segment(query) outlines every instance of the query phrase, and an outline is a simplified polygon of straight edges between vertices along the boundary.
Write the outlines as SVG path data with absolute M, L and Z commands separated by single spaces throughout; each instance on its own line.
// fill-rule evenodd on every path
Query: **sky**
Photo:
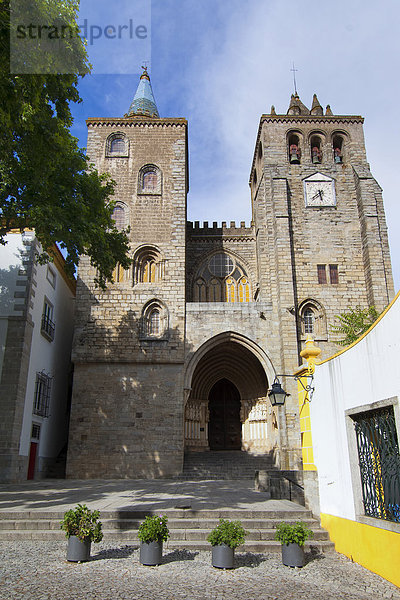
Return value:
M 147 24 L 147 41 L 125 41 L 118 51 L 117 41 L 103 38 L 94 42 L 89 50 L 94 72 L 80 80 L 79 89 L 83 102 L 73 107 L 74 123 L 72 130 L 82 146 L 86 145 L 86 117 L 118 117 L 127 112 L 137 86 L 141 63 L 146 59 L 159 114 L 163 117 L 185 117 L 189 123 L 189 171 L 188 220 L 250 222 L 251 214 L 248 180 L 260 116 L 270 112 L 272 103 L 278 113 L 286 113 L 293 88 L 292 66 L 295 62 L 298 94 L 309 108 L 315 92 L 322 106 L 330 105 L 334 114 L 363 116 L 368 161 L 373 175 L 383 189 L 396 291 L 400 288 L 400 207 L 397 190 L 400 175 L 399 126 L 399 44 L 400 2 L 396 0 L 319 0 L 173 0 L 151 0 L 151 15 L 146 12 L 150 0 L 96 0 L 98 23 L 113 18 L 113 24 Z M 111 47 L 117 50 L 117 60 L 112 58 Z M 114 11 L 108 16 L 106 11 L 111 5 Z M 105 68 L 101 60 L 110 58 Z

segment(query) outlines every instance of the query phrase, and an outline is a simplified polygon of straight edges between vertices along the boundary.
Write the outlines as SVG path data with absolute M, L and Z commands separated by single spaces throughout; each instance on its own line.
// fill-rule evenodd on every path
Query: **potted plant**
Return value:
M 219 521 L 219 525 L 211 531 L 206 540 L 212 544 L 212 565 L 217 568 L 230 569 L 234 567 L 234 552 L 236 548 L 244 543 L 246 533 L 240 521 L 232 521 L 221 519 Z
M 80 562 L 89 560 L 90 554 L 91 542 L 98 543 L 103 539 L 102 524 L 99 520 L 100 514 L 98 510 L 91 510 L 84 504 L 78 504 L 75 508 L 67 511 L 64 515 L 63 519 L 60 524 L 61 529 L 64 530 L 68 541 L 67 560 L 73 562 Z
M 306 540 L 313 537 L 313 532 L 304 522 L 297 522 L 293 524 L 282 522 L 277 527 L 275 535 L 275 539 L 281 542 L 282 546 L 282 561 L 284 565 L 294 567 L 303 567 L 305 563 L 304 545 Z
M 158 515 L 160 516 L 146 516 L 144 521 L 140 524 L 138 532 L 138 537 L 141 542 L 140 549 L 140 563 L 146 565 L 153 566 L 161 564 L 162 554 L 162 548 L 163 542 L 167 540 L 170 536 L 167 524 L 168 520 L 167 516 Z

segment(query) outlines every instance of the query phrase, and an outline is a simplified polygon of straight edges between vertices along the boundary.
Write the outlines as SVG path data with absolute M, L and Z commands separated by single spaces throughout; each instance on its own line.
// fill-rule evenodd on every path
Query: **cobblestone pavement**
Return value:
M 0 542 L 0 598 L 10 600 L 73 600 L 77 599 L 100 600 L 265 600 L 355 600 L 400 599 L 400 590 L 383 579 L 344 557 L 335 553 L 314 557 L 309 556 L 306 566 L 301 569 L 293 569 L 283 566 L 279 554 L 264 554 L 236 553 L 236 568 L 227 572 L 211 567 L 211 552 L 172 551 L 165 547 L 162 566 L 146 567 L 139 564 L 139 552 L 138 547 L 103 542 L 92 546 L 92 559 L 86 563 L 76 564 L 66 562 L 66 542 L 25 542 Z

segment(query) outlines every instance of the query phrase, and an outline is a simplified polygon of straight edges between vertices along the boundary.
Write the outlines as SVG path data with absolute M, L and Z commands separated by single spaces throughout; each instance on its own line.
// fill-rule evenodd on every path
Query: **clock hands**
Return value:
M 318 190 L 316 194 L 312 197 L 312 200 L 316 200 L 319 199 L 320 201 L 324 201 L 323 200 L 324 191 L 320 189 L 321 190 Z

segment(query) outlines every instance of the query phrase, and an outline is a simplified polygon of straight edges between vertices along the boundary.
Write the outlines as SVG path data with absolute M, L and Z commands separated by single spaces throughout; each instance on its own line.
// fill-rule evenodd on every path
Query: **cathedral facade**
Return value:
M 129 112 L 122 118 L 88 118 L 88 156 L 100 172 L 108 172 L 116 182 L 114 219 L 118 228 L 128 228 L 133 264 L 128 272 L 116 267 L 114 282 L 103 292 L 94 283 L 96 274 L 87 257 L 81 259 L 78 274 L 75 335 L 73 351 L 74 377 L 67 470 L 68 478 L 100 478 L 170 477 L 181 474 L 185 453 L 206 450 L 237 450 L 269 455 L 280 469 L 301 469 L 301 442 L 294 380 L 280 378 L 291 394 L 283 408 L 271 407 L 267 394 L 276 374 L 291 374 L 299 367 L 299 355 L 308 334 L 312 336 L 327 358 L 338 350 L 331 328 L 337 314 L 356 306 L 383 309 L 394 295 L 387 234 L 381 189 L 373 177 L 366 158 L 362 117 L 333 115 L 329 105 L 324 112 L 315 95 L 309 110 L 294 93 L 287 114 L 276 114 L 275 109 L 261 116 L 250 173 L 252 224 L 187 222 L 188 162 L 187 121 L 182 118 L 160 118 L 145 69 Z

